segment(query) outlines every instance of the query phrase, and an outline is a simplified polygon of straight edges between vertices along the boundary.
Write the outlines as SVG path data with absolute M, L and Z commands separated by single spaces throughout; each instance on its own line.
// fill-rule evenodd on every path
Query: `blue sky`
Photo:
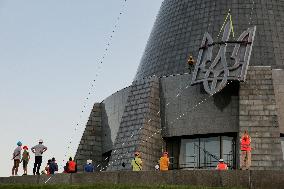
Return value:
M 121 0 L 60 0 L 51 0 L 47 1 L 39 0 L 0 0 L 0 126 L 2 130 L 0 140 L 2 145 L 0 160 L 0 176 L 10 176 L 12 166 L 11 155 L 19 139 L 30 147 L 37 144 L 38 139 L 43 139 L 48 150 L 44 157 L 44 161 L 54 156 L 60 165 L 65 155 L 74 155 L 85 124 L 94 102 L 100 102 L 113 93 L 131 84 L 134 77 L 157 13 L 161 4 L 162 0 L 129 0 L 125 2 Z M 72 136 L 71 150 L 66 149 Z M 29 168 L 30 173 L 34 159 L 33 155 Z M 102 64 L 99 63 L 106 52 L 105 58 Z M 78 131 L 74 130 L 77 123 L 79 123 Z M 108 42 L 111 46 L 106 50 Z M 23 174 L 22 167 L 19 174 Z M 95 78 L 96 82 L 92 83 Z

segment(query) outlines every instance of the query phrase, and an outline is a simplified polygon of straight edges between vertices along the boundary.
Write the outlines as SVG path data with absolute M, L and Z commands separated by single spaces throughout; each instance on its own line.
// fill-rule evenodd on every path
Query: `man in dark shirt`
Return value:
M 58 166 L 54 157 L 53 157 L 49 166 L 49 168 L 50 174 L 54 174 L 58 172 Z

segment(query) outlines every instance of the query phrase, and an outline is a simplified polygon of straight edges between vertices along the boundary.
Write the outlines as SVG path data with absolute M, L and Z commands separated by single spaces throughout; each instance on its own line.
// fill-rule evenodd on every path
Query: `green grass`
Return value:
M 86 185 L 22 185 L 16 184 L 18 185 L 0 185 L 0 189 L 241 189 L 239 188 L 230 188 L 210 187 L 205 187 L 185 186 L 179 186 L 165 185 L 153 186 L 147 185 L 149 186 L 135 185 L 124 185 L 118 184 L 120 185 L 106 184 Z

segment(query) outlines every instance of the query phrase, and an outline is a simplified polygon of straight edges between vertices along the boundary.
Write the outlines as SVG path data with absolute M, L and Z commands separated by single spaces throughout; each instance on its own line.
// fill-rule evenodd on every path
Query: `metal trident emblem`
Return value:
M 245 79 L 249 63 L 253 44 L 256 28 L 256 26 L 249 28 L 241 34 L 237 41 L 229 41 L 229 39 L 232 29 L 230 22 L 227 22 L 224 31 L 221 42 L 213 42 L 212 38 L 208 32 L 205 33 L 199 51 L 197 62 L 193 74 L 191 85 L 199 83 L 203 83 L 205 91 L 211 95 L 216 93 L 223 89 L 226 85 L 228 80 L 237 80 L 244 81 Z M 228 64 L 227 59 L 226 61 L 227 44 L 236 44 L 232 52 L 231 59 L 234 60 L 234 63 Z M 213 49 L 214 45 L 220 45 L 220 48 L 213 62 L 212 63 L 212 59 Z

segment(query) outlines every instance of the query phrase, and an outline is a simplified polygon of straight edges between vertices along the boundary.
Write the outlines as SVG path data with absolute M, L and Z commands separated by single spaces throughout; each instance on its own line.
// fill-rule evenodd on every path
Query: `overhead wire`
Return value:
M 108 38 L 105 44 L 104 52 L 102 56 L 98 62 L 97 67 L 97 72 L 95 75 L 95 76 L 90 85 L 89 91 L 84 99 L 84 101 L 82 109 L 80 110 L 79 119 L 75 124 L 74 131 L 73 135 L 70 137 L 67 143 L 67 151 L 65 152 L 63 162 L 62 160 L 63 165 L 60 166 L 63 167 L 64 165 L 65 160 L 68 156 L 68 153 L 72 158 L 71 152 L 73 140 L 78 130 L 81 126 L 82 123 L 81 123 L 83 116 L 86 111 L 86 109 L 88 106 L 88 102 L 90 99 L 91 95 L 93 95 L 94 94 L 95 84 L 98 78 L 103 64 L 110 51 L 109 51 L 112 45 L 112 42 L 114 38 L 115 33 L 118 31 L 121 18 L 125 13 L 126 11 L 126 6 L 127 0 L 122 0 L 122 4 L 118 15 L 115 20 L 115 22 L 110 33 Z

